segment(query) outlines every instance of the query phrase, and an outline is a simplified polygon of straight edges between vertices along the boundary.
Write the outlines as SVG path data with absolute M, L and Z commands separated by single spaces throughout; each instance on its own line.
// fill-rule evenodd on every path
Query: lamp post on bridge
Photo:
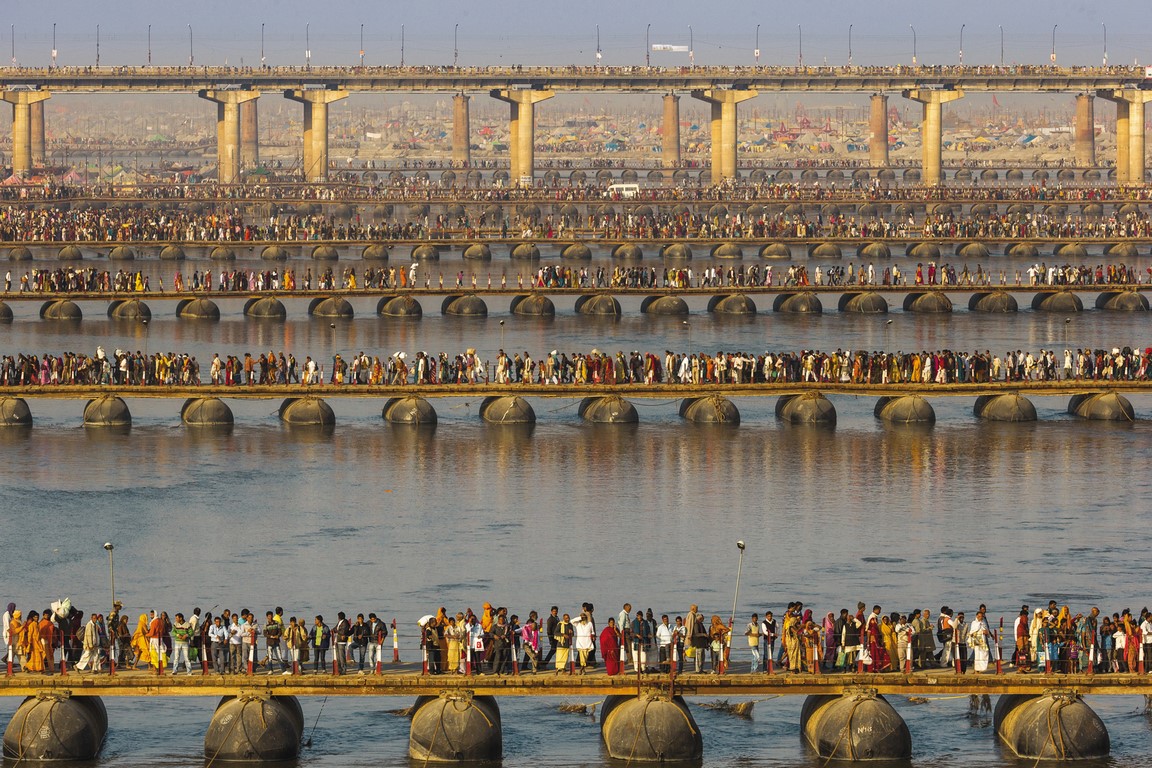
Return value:
M 600 39 L 600 33 L 599 26 L 597 23 L 596 28 L 596 64 L 599 68 L 602 59 L 602 55 Z
M 759 36 L 760 24 L 757 24 L 755 34 L 754 60 L 756 66 L 759 66 L 760 56 Z
M 189 41 L 189 66 L 190 68 L 194 66 L 193 32 L 192 25 L 188 23 Z
M 95 65 L 98 70 L 100 66 L 100 26 L 101 25 L 97 24 L 96 29 L 96 60 Z M 13 62 L 15 62 L 15 58 L 13 55 Z
M 690 40 L 689 49 L 689 53 L 690 67 L 694 69 L 694 49 L 693 30 L 691 25 L 688 26 Z
M 311 55 L 310 44 L 310 24 L 306 24 L 306 47 L 305 54 L 306 64 L 305 68 L 310 70 Z
M 458 29 L 459 25 L 457 22 L 454 26 L 454 49 L 453 68 L 456 69 L 458 62 Z
M 1102 64 L 1106 69 L 1108 62 L 1107 35 L 1106 23 L 1102 22 L 1103 36 L 1103 59 Z
M 964 30 L 966 25 L 962 23 L 960 30 L 959 58 L 959 66 L 963 68 L 963 40 Z
M 1000 65 L 1002 69 L 1004 66 L 1004 33 L 1002 25 L 998 25 L 1000 34 Z
M 51 52 L 52 67 L 55 68 L 56 66 L 57 55 L 56 34 L 56 24 L 54 21 L 53 25 L 53 40 Z
M 1058 24 L 1054 24 L 1052 31 L 1052 43 L 1051 50 L 1050 59 L 1052 66 L 1055 66 L 1057 62 L 1056 49 L 1055 50 L 1056 32 Z
M 261 22 L 261 41 L 260 58 L 261 68 L 265 68 L 265 23 Z
M 360 38 L 359 61 L 359 65 L 362 69 L 364 65 L 364 58 L 365 54 L 364 47 L 364 25 L 362 22 L 360 25 Z
M 916 31 L 913 25 L 910 24 L 909 26 L 913 36 L 913 41 L 912 64 L 914 67 L 917 66 L 917 40 Z
M 404 66 L 405 42 L 405 25 L 401 24 L 401 44 L 400 67 L 403 68 Z
M 802 26 L 798 23 L 798 68 L 803 69 L 803 45 Z
M 151 23 L 147 27 L 147 64 L 150 68 L 151 64 Z
M 114 565 L 114 558 L 113 554 L 114 546 L 112 542 L 105 542 L 103 548 L 108 552 L 110 572 L 110 587 L 112 612 L 115 612 L 115 605 L 116 601 L 115 590 Z
M 651 23 L 648 23 L 646 27 L 645 42 L 645 47 L 646 51 L 645 56 L 645 66 L 650 68 L 650 33 Z
M 853 25 L 850 23 L 848 31 L 848 67 L 851 68 L 853 62 L 852 41 L 852 37 Z

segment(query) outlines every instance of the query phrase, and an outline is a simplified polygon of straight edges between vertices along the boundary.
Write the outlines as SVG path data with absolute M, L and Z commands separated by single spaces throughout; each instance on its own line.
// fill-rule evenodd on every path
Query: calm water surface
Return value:
M 28 608 L 68 595 L 84 610 L 104 610 L 109 602 L 105 540 L 115 541 L 117 594 L 130 611 L 285 607 L 289 616 L 373 611 L 400 620 L 403 655 L 416 659 L 413 621 L 438 606 L 478 609 L 485 599 L 524 613 L 593 601 L 602 622 L 624 602 L 678 614 L 693 602 L 724 616 L 731 610 L 737 565 L 735 539 L 748 541 L 738 605 L 740 617 L 800 598 L 820 613 L 864 601 L 892 610 L 989 605 L 994 619 L 1051 597 L 1080 611 L 1095 603 L 1109 611 L 1151 603 L 1142 562 L 1151 545 L 1152 397 L 1132 398 L 1140 420 L 1124 425 L 1081 423 L 1064 414 L 1064 399 L 1038 398 L 1039 423 L 990 425 L 973 419 L 970 398 L 934 398 L 939 423 L 932 429 L 896 429 L 875 421 L 872 398 L 835 397 L 840 423 L 833 429 L 795 428 L 774 421 L 771 399 L 739 399 L 744 423 L 735 429 L 700 428 L 679 422 L 676 401 L 637 401 L 641 425 L 615 429 L 581 424 L 573 400 L 537 400 L 534 429 L 498 428 L 479 422 L 476 399 L 435 400 L 441 424 L 432 432 L 383 425 L 376 400 L 332 400 L 339 424 L 329 433 L 284 429 L 274 418 L 278 401 L 232 401 L 238 425 L 229 433 L 202 433 L 180 427 L 177 402 L 129 400 L 136 423 L 128 434 L 84 430 L 79 401 L 30 401 L 37 424 L 31 432 L 0 433 L 0 539 L 8 544 L 0 569 L 7 596 Z M 624 299 L 625 317 L 604 323 L 574 316 L 566 298 L 552 321 L 510 317 L 500 305 L 485 321 L 442 319 L 431 305 L 424 321 L 396 322 L 373 317 L 374 300 L 356 299 L 357 320 L 337 324 L 305 318 L 305 301 L 288 301 L 289 323 L 270 325 L 243 320 L 239 302 L 223 302 L 224 321 L 207 325 L 176 321 L 170 304 L 153 304 L 154 321 L 146 327 L 108 322 L 101 303 L 84 304 L 87 319 L 75 326 L 51 326 L 35 319 L 36 305 L 17 304 L 17 321 L 0 331 L 1 351 L 92 351 L 98 345 L 213 353 L 286 349 L 328 360 L 334 352 L 459 351 L 468 346 L 528 350 L 647 349 L 985 349 L 1150 345 L 1147 316 L 1088 312 L 1070 318 L 1027 312 L 1009 318 L 978 315 L 790 318 L 768 313 L 747 320 L 708 316 L 694 299 L 689 320 L 639 316 L 638 299 Z M 102 766 L 201 765 L 202 738 L 214 700 L 115 701 L 108 702 L 112 724 Z M 366 759 L 383 766 L 407 766 L 407 721 L 389 713 L 409 700 L 304 700 L 314 745 L 301 756 L 301 765 L 336 766 Z M 798 739 L 800 697 L 759 702 L 750 721 L 696 708 L 709 766 L 817 766 Z M 605 766 L 595 720 L 556 711 L 557 699 L 502 700 L 506 764 Z M 916 766 L 1004 765 L 989 722 L 968 717 L 966 699 L 944 699 L 917 706 L 895 699 L 913 734 Z M 1115 766 L 1149 766 L 1150 725 L 1138 696 L 1091 699 L 1111 731 Z M 0 716 L 7 717 L 19 702 L 1 700 Z

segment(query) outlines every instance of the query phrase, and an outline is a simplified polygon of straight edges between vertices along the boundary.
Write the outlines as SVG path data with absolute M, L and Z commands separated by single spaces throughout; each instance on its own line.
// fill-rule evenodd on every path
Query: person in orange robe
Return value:
M 39 613 L 31 611 L 22 631 L 21 651 L 24 658 L 23 667 L 25 671 L 41 673 L 45 672 L 45 655 L 41 637 Z

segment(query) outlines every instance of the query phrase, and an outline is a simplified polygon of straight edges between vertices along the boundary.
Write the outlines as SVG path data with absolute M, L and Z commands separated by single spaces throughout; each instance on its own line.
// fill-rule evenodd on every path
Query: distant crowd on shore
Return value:
M 988 350 L 899 352 L 836 350 L 832 352 L 809 350 L 767 352 L 650 352 L 549 352 L 538 359 L 526 352 L 498 350 L 492 363 L 471 347 L 458 354 L 416 352 L 410 360 L 408 353 L 333 355 L 327 374 L 320 360 L 309 355 L 299 362 L 293 353 L 271 351 L 238 355 L 213 355 L 204 370 L 194 354 L 171 352 L 146 352 L 115 349 L 110 355 L 100 346 L 94 355 L 73 352 L 36 354 L 22 353 L 0 355 L 0 387 L 80 385 L 125 386 L 292 386 L 371 386 L 512 384 L 550 386 L 700 384 L 733 385 L 798 383 L 887 384 L 909 383 L 936 384 L 1078 380 L 1093 381 L 1145 381 L 1152 378 L 1152 348 L 1100 348 L 1009 350 L 1002 356 Z
M 1023 605 L 1009 624 L 991 619 L 984 604 L 967 614 L 944 605 L 935 617 L 929 609 L 884 612 L 879 604 L 868 610 L 864 602 L 819 616 L 802 602 L 790 602 L 778 616 L 771 610 L 740 618 L 702 613 L 694 603 L 683 615 L 640 609 L 625 601 L 619 613 L 599 625 L 591 602 L 568 614 L 555 605 L 544 614 L 531 609 L 522 616 L 486 601 L 478 614 L 470 608 L 451 613 L 443 607 L 413 623 L 388 622 L 375 613 L 336 611 L 330 624 L 323 616 L 287 618 L 281 606 L 259 614 L 248 609 L 202 612 L 199 606 L 187 613 L 147 610 L 133 624 L 118 600 L 109 614 L 86 614 L 63 599 L 42 610 L 22 611 L 11 601 L 3 615 L 3 651 L 9 673 L 53 674 L 56 670 L 95 673 L 111 669 L 197 674 L 305 674 L 310 663 L 313 674 L 374 674 L 399 657 L 399 633 L 417 632 L 423 672 L 430 674 L 586 673 L 603 664 L 606 674 L 737 672 L 746 663 L 749 673 L 901 672 L 947 668 L 961 674 L 1011 666 L 1018 674 L 1039 671 L 1054 673 L 1135 673 L 1152 672 L 1152 616 L 1146 607 L 1136 616 L 1128 608 L 1106 615 L 1096 607 L 1077 614 L 1051 600 L 1045 609 Z

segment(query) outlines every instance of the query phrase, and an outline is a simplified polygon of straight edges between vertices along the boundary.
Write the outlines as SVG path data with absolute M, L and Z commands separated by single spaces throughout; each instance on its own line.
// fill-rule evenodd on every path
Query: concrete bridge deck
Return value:
M 621 67 L 365 67 L 147 67 L 113 66 L 100 68 L 88 67 L 37 68 L 0 67 L 0 81 L 7 89 L 18 86 L 62 92 L 186 92 L 225 86 L 243 89 L 301 89 L 320 85 L 350 91 L 462 92 L 521 87 L 578 92 L 601 91 L 612 92 L 685 90 L 723 88 L 775 91 L 872 92 L 945 87 L 984 92 L 1078 92 L 1137 87 L 1145 81 L 1143 67 L 1065 68 L 1044 66 L 894 67 L 765 67 L 725 66 L 664 67 L 625 66 Z
M 583 676 L 543 671 L 538 674 L 504 675 L 420 675 L 418 665 L 404 665 L 398 670 L 389 664 L 382 675 L 357 675 L 307 674 L 298 676 L 264 675 L 158 675 L 141 672 L 84 675 L 71 671 L 65 676 L 18 675 L 0 679 L 0 696 L 33 696 L 46 691 L 106 697 L 233 696 L 239 691 L 291 696 L 435 696 L 444 690 L 466 690 L 478 695 L 507 696 L 580 696 L 635 695 L 638 689 L 668 691 L 672 685 L 679 696 L 837 695 L 863 688 L 887 695 L 1032 694 L 1066 691 L 1086 695 L 1152 695 L 1152 678 L 1145 675 L 1121 674 L 959 674 L 944 669 L 913 673 L 814 674 L 679 674 L 673 682 L 664 674 L 608 676 L 599 671 Z

